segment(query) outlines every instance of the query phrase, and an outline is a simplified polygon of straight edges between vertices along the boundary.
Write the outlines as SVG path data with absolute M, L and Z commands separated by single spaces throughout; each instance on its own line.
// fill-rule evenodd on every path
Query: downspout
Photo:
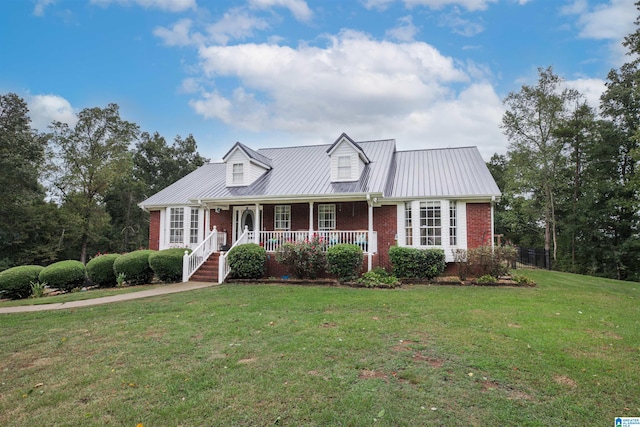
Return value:
M 494 208 L 496 200 L 496 196 L 492 196 L 491 203 L 491 244 L 492 252 L 493 254 L 495 247 L 494 249 L 495 244 L 494 243 L 495 238 L 494 236 L 495 232 L 494 227 Z
M 372 258 L 371 245 L 373 233 L 373 202 L 369 193 L 366 197 L 368 202 L 368 249 L 367 247 L 368 253 L 368 271 L 372 271 Z

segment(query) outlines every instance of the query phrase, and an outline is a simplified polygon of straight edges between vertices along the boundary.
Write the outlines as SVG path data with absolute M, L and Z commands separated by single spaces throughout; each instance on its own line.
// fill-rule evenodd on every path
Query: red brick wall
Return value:
M 232 237 L 232 221 L 233 211 L 231 207 L 229 210 L 222 210 L 218 213 L 213 209 L 210 210 L 210 229 L 212 230 L 215 225 L 218 231 L 223 232 L 227 232 L 227 242 L 230 244 Z
M 467 245 L 468 249 L 476 248 L 483 245 L 491 245 L 491 207 L 490 203 L 466 203 L 467 227 Z
M 373 220 L 374 230 L 377 231 L 378 239 L 378 265 L 390 271 L 391 270 L 391 266 L 389 258 L 389 248 L 397 243 L 395 239 L 397 232 L 397 207 L 393 205 L 391 206 L 383 206 L 374 208 Z
M 149 242 L 149 249 L 155 250 L 159 250 L 160 240 L 160 211 L 150 211 Z

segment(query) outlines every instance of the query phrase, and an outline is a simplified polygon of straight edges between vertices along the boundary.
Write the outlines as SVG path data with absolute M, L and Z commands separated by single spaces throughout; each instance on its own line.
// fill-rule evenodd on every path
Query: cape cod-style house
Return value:
M 267 276 L 279 276 L 287 273 L 275 260 L 274 252 L 282 242 L 302 240 L 318 235 L 328 246 L 341 243 L 353 243 L 361 246 L 365 254 L 365 269 L 381 266 L 390 268 L 388 252 L 392 245 L 443 249 L 448 263 L 453 261 L 453 249 L 464 249 L 493 244 L 493 205 L 501 193 L 476 147 L 398 151 L 394 140 L 356 142 L 344 133 L 334 142 L 326 145 L 255 149 L 238 142 L 234 144 L 219 163 L 208 163 L 141 203 L 140 207 L 150 212 L 150 249 L 159 250 L 174 247 L 188 247 L 194 250 L 185 260 L 184 281 L 190 278 L 222 282 L 228 273 L 224 250 L 235 244 L 255 241 L 267 250 Z

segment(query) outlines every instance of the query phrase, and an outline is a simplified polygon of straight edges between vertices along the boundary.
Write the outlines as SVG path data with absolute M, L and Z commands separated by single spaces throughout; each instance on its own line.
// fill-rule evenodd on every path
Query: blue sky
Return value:
M 637 13 L 632 0 L 234 0 L 6 0 L 0 3 L 0 93 L 16 92 L 28 102 L 34 126 L 43 131 L 53 119 L 73 124 L 75 115 L 83 108 L 119 104 L 122 118 L 137 123 L 143 131 L 160 133 L 171 142 L 175 136 L 193 134 L 203 155 L 217 161 L 238 140 L 255 149 L 263 147 L 332 143 L 344 131 L 357 141 L 394 138 L 400 150 L 477 145 L 484 157 L 507 152 L 507 142 L 499 127 L 504 110 L 502 99 L 510 92 L 537 81 L 537 68 L 550 66 L 566 80 L 567 86 L 577 88 L 596 106 L 609 70 L 627 61 L 620 41 L 633 30 Z

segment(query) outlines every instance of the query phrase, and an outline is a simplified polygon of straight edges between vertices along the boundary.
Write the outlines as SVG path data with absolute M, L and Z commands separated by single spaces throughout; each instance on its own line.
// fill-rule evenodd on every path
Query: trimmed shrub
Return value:
M 300 242 L 288 242 L 281 245 L 276 251 L 276 261 L 286 267 L 288 271 L 298 279 L 315 279 L 326 269 L 326 256 L 323 250 L 325 244 L 323 240 L 315 236 L 311 241 L 307 240 Z
M 11 268 L 0 272 L 0 297 L 14 299 L 19 299 L 28 298 L 32 293 L 31 283 L 39 281 L 39 274 L 45 267 L 34 265 L 26 265 Z
M 392 246 L 389 251 L 389 255 L 395 276 L 403 278 L 430 279 L 438 276 L 443 273 L 446 266 L 444 250 L 438 249 L 422 249 Z
M 154 274 L 149 264 L 149 256 L 156 251 L 150 250 L 140 250 L 128 253 L 121 256 L 116 259 L 113 266 L 116 277 L 120 274 L 124 274 L 125 280 L 131 286 L 146 284 L 150 283 L 153 278 Z
M 168 283 L 180 282 L 182 280 L 183 270 L 183 260 L 185 251 L 191 253 L 191 249 L 177 248 L 172 248 L 159 251 L 152 253 L 149 257 L 149 264 L 158 279 L 163 282 Z
M 39 281 L 42 283 L 46 282 L 48 286 L 65 292 L 69 292 L 76 288 L 82 287 L 86 280 L 86 271 L 85 266 L 82 262 L 74 260 L 67 260 L 57 262 L 46 267 L 39 273 Z
M 363 285 L 368 288 L 393 288 L 398 287 L 399 283 L 398 279 L 394 276 L 389 274 L 383 267 L 378 267 L 370 271 L 366 272 L 359 278 L 357 282 Z
M 266 259 L 266 250 L 257 244 L 253 243 L 237 245 L 229 251 L 227 258 L 230 268 L 230 275 L 232 278 L 245 279 L 257 279 L 263 277 Z
M 337 275 L 340 281 L 351 281 L 357 279 L 362 268 L 363 256 L 363 251 L 358 245 L 352 244 L 339 244 L 329 248 L 326 253 L 327 263 L 327 269 L 329 273 Z
M 105 255 L 101 255 L 90 260 L 86 265 L 87 276 L 93 285 L 100 287 L 116 287 L 116 275 L 113 267 L 115 260 L 122 255 L 116 254 L 107 254 Z
M 516 255 L 516 251 L 515 247 L 507 245 L 503 246 L 498 246 L 492 249 L 492 247 L 487 245 L 467 250 L 468 263 L 470 271 L 478 277 L 488 275 L 497 278 L 508 275 L 511 266 L 515 260 Z

